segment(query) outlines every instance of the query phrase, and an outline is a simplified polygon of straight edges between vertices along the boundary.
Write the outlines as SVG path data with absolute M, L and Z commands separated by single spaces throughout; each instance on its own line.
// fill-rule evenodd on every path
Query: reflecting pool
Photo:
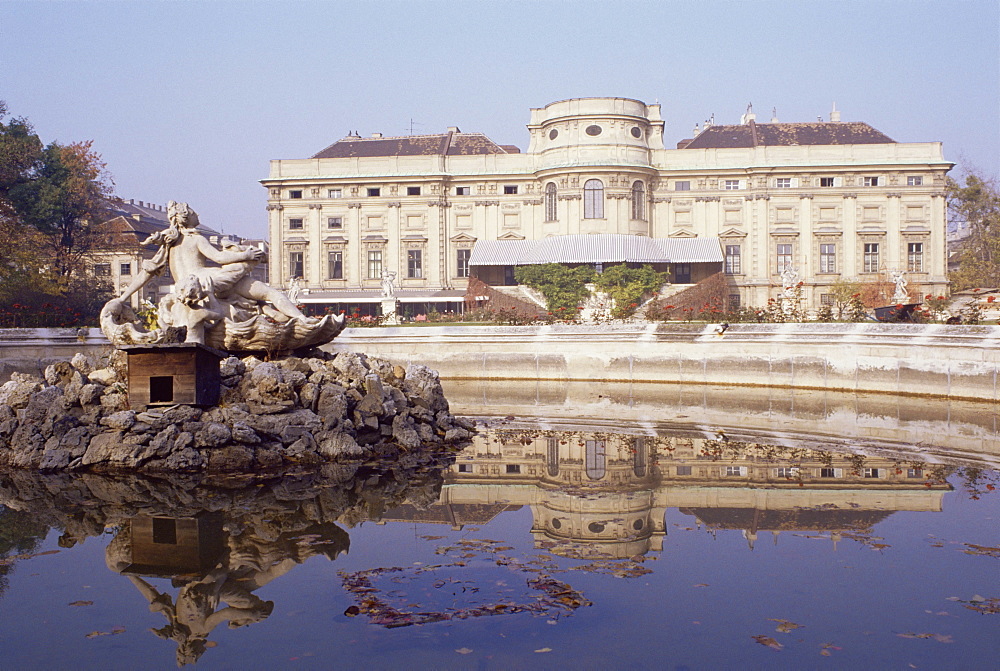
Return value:
M 462 452 L 411 455 L 392 463 L 352 463 L 271 479 L 177 476 L 157 478 L 0 472 L 0 643 L 4 668 L 318 668 L 360 666 L 367 668 L 973 668 L 992 667 L 1000 650 L 1000 447 L 994 406 L 795 391 L 533 383 L 519 386 L 471 382 L 446 385 L 454 411 L 478 418 L 480 431 Z

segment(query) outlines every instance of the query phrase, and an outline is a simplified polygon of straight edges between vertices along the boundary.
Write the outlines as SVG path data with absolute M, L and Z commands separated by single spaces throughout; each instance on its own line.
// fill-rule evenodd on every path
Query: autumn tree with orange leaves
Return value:
M 102 224 L 108 219 L 107 203 L 113 195 L 113 183 L 102 160 L 89 141 L 66 144 L 55 142 L 44 145 L 25 118 L 6 119 L 7 106 L 0 100 L 0 312 L 10 312 L 15 306 L 30 311 L 52 304 L 71 317 L 66 323 L 94 322 L 101 303 L 108 298 L 111 287 L 86 274 L 83 259 L 92 251 L 106 248 L 109 240 Z

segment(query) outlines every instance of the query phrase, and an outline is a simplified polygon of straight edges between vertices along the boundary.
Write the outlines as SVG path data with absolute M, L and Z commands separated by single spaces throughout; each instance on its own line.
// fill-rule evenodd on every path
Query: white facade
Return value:
M 706 127 L 693 139 L 665 149 L 660 107 L 621 97 L 564 100 L 530 112 L 528 151 L 496 145 L 483 135 L 450 129 L 447 134 L 398 138 L 348 136 L 309 159 L 274 160 L 263 184 L 268 190 L 272 283 L 286 288 L 293 276 L 301 275 L 313 303 L 343 303 L 377 293 L 383 270 L 395 271 L 401 296 L 461 296 L 467 282 L 470 250 L 478 240 L 533 239 L 572 234 L 610 233 L 665 238 L 713 238 L 727 256 L 723 265 L 743 305 L 762 305 L 781 291 L 781 271 L 790 264 L 802 281 L 806 306 L 817 308 L 836 281 L 884 279 L 890 270 L 906 270 L 912 297 L 947 291 L 944 179 L 952 164 L 943 158 L 941 142 L 898 143 L 861 123 L 757 124 Z

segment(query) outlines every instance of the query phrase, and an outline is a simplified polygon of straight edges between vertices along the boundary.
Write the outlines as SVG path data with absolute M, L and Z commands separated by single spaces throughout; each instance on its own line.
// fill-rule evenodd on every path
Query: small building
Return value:
M 228 355 L 223 352 L 199 343 L 179 343 L 167 345 L 138 345 L 122 347 L 127 353 L 129 403 L 134 408 L 141 408 L 182 404 L 208 407 L 218 404 L 221 389 L 220 360 Z

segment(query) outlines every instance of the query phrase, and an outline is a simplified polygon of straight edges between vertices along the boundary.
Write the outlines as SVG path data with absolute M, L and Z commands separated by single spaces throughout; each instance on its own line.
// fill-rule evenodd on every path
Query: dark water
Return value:
M 1000 461 L 994 407 L 810 394 L 789 396 L 744 391 L 531 386 L 518 388 L 455 385 L 448 393 L 456 409 L 482 418 L 482 431 L 462 453 L 413 455 L 398 463 L 344 465 L 268 481 L 0 474 L 0 668 L 171 668 L 180 663 L 209 668 L 956 668 L 996 668 L 1000 643 Z

